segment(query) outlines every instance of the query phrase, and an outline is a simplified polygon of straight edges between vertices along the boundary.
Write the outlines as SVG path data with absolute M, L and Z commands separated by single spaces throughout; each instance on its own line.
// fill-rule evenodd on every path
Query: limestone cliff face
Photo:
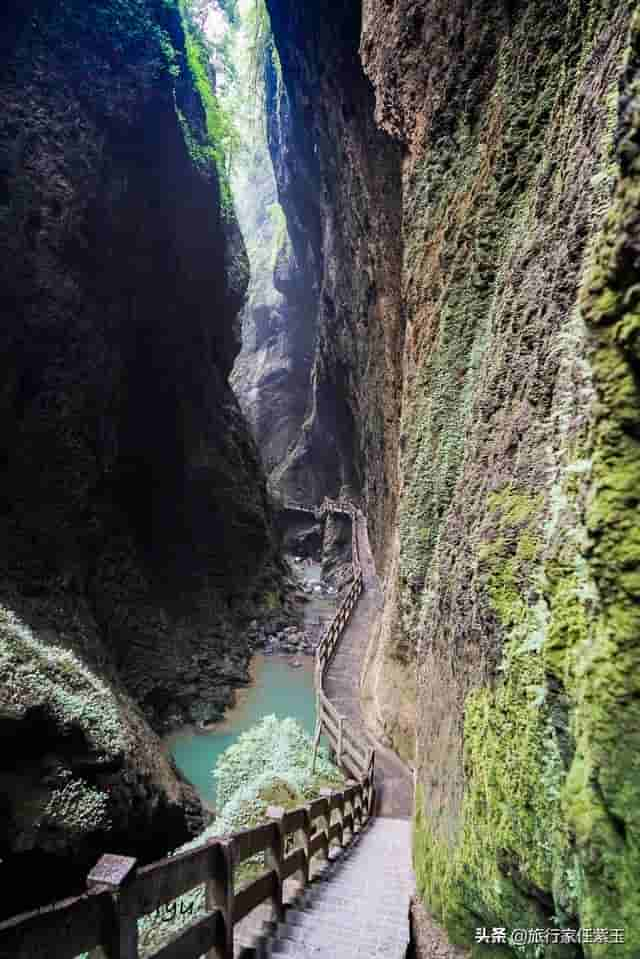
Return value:
M 285 491 L 301 489 L 312 502 L 345 489 L 368 498 L 374 533 L 379 535 L 394 506 L 402 314 L 399 301 L 400 253 L 399 153 L 389 138 L 375 127 L 373 93 L 358 56 L 360 18 L 357 3 L 323 14 L 316 5 L 276 1 L 267 3 L 282 65 L 285 94 L 271 105 L 270 141 L 280 199 L 286 215 L 293 256 L 292 282 L 307 296 L 313 331 L 313 358 L 305 419 L 299 437 L 275 479 Z
M 0 669 L 1 809 L 0 860 L 12 876 L 15 857 L 32 867 L 30 888 L 3 881 L 3 911 L 60 895 L 104 850 L 153 857 L 186 840 L 203 822 L 202 808 L 159 747 L 148 721 L 160 730 L 185 720 L 215 719 L 246 673 L 247 643 L 243 629 L 262 593 L 278 584 L 270 515 L 258 454 L 227 381 L 239 344 L 238 314 L 247 282 L 246 256 L 225 188 L 216 171 L 216 115 L 179 5 L 161 0 L 100 3 L 9 0 L 0 14 L 0 268 L 2 383 L 0 406 L 2 456 Z
M 288 235 L 284 213 L 278 202 L 276 183 L 267 144 L 268 131 L 263 129 L 263 115 L 245 132 L 252 148 L 239 164 L 233 183 L 240 225 L 247 242 L 251 273 L 247 302 L 242 313 L 242 348 L 234 365 L 231 382 L 260 451 L 274 494 L 309 503 L 309 492 L 302 477 L 297 479 L 288 469 L 289 454 L 295 447 L 305 420 L 310 396 L 310 378 L 314 347 L 316 320 L 316 292 L 305 271 L 299 269 Z M 265 91 L 267 126 L 272 140 L 286 108 L 280 92 L 274 65 L 270 59 L 265 64 Z
M 623 956 L 635 956 L 638 940 L 638 740 L 638 383 L 635 237 L 637 224 L 637 32 L 629 33 L 635 3 L 447 2 L 440 0 L 365 0 L 361 25 L 357 9 L 327 13 L 323 5 L 269 1 L 291 111 L 277 174 L 296 249 L 296 219 L 307 226 L 320 286 L 313 418 L 303 460 L 320 460 L 322 411 L 331 405 L 354 439 L 338 444 L 339 458 L 352 456 L 352 470 L 330 462 L 335 482 L 346 474 L 364 496 L 387 589 L 380 633 L 373 639 L 363 693 L 373 723 L 418 770 L 416 861 L 420 890 L 456 941 L 471 943 L 477 925 L 523 927 L 563 925 L 627 927 Z M 611 945 L 575 947 L 574 955 L 606 956 Z

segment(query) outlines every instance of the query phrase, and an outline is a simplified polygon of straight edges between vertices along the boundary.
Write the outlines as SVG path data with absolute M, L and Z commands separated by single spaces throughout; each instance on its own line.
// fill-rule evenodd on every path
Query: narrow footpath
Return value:
M 411 847 L 413 779 L 410 771 L 393 753 L 375 740 L 366 728 L 360 706 L 360 678 L 369 640 L 382 607 L 383 597 L 369 543 L 366 519 L 359 512 L 355 528 L 359 558 L 363 573 L 364 589 L 339 640 L 335 654 L 325 674 L 324 690 L 331 703 L 349 722 L 360 738 L 375 749 L 376 816 L 346 851 L 332 850 L 329 863 L 320 867 L 314 881 L 300 898 L 292 881 L 285 882 L 285 900 L 289 905 L 285 920 L 268 938 L 267 954 L 284 955 L 297 959 L 404 959 L 410 941 L 409 910 L 415 887 L 411 858 Z M 259 921 L 266 919 L 263 906 L 236 927 L 236 946 L 249 944 Z
M 378 799 L 377 816 L 410 820 L 413 810 L 413 780 L 410 771 L 395 754 L 372 737 L 365 724 L 360 705 L 360 681 L 370 636 L 374 630 L 383 605 L 383 596 L 369 542 L 366 518 L 359 511 L 356 526 L 359 556 L 364 578 L 364 591 L 356 605 L 326 674 L 324 690 L 334 706 L 345 716 L 376 751 L 376 765 L 375 780 Z
M 415 893 L 415 881 L 411 863 L 413 796 L 413 775 L 394 753 L 375 739 L 366 726 L 360 706 L 360 682 L 369 641 L 382 610 L 383 596 L 369 542 L 366 518 L 358 511 L 356 530 L 359 559 L 363 572 L 364 590 L 341 637 L 334 657 L 325 675 L 324 689 L 331 702 L 376 750 L 375 780 L 377 795 L 377 817 L 361 837 L 335 886 L 330 876 L 316 895 L 310 894 L 309 909 L 314 911 L 307 917 L 301 915 L 289 924 L 291 941 L 281 951 L 295 959 L 349 959 L 353 956 L 386 959 L 405 956 L 409 938 L 409 904 Z M 468 959 L 468 952 L 450 944 L 445 933 L 418 898 L 412 909 L 412 924 L 416 955 L 423 959 Z M 350 924 L 335 906 L 338 896 L 346 897 L 341 901 L 355 903 Z M 313 921 L 317 908 L 326 910 L 322 918 L 331 924 L 321 933 Z
M 382 594 L 370 548 L 365 517 L 358 513 L 355 530 L 359 558 L 363 573 L 364 589 L 338 642 L 335 654 L 324 675 L 323 689 L 327 697 L 360 739 L 375 749 L 376 816 L 348 850 L 328 867 L 322 881 L 315 883 L 289 912 L 273 946 L 273 954 L 289 956 L 293 959 L 405 959 L 410 939 L 409 912 L 415 884 L 411 860 L 411 828 L 413 781 L 411 773 L 397 757 L 372 738 L 365 725 L 360 705 L 360 679 L 369 640 L 382 607 Z
M 384 603 L 369 542 L 366 518 L 358 512 L 355 531 L 365 587 L 339 640 L 324 679 L 324 693 L 359 735 L 375 749 L 376 815 L 346 850 L 331 850 L 330 862 L 313 869 L 314 880 L 301 896 L 292 879 L 285 882 L 285 902 L 289 904 L 284 922 L 275 926 L 266 919 L 267 907 L 262 907 L 237 926 L 236 955 L 243 959 L 263 955 L 281 955 L 296 959 L 406 959 L 409 948 L 411 903 L 415 896 L 415 879 L 412 866 L 413 775 L 393 752 L 379 743 L 366 727 L 360 705 L 360 681 L 368 644 Z M 418 900 L 412 911 L 416 953 L 422 959 L 465 959 L 467 952 L 450 945 L 445 934 Z M 263 937 L 264 951 L 251 949 L 242 954 L 240 943 L 250 944 L 261 919 L 263 930 L 272 930 Z

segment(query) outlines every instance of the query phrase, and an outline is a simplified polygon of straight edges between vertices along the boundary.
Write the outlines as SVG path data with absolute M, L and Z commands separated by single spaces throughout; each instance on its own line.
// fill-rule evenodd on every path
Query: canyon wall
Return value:
M 362 70 L 358 54 L 360 19 L 357 4 L 324 14 L 313 4 L 267 3 L 281 64 L 284 88 L 280 97 L 271 85 L 269 138 L 281 205 L 285 212 L 290 240 L 288 282 L 307 299 L 300 314 L 313 330 L 313 354 L 305 418 L 299 435 L 274 479 L 285 490 L 303 489 L 309 501 L 337 495 L 341 489 L 357 497 L 371 489 L 369 512 L 374 533 L 379 535 L 393 511 L 400 381 L 398 377 L 403 317 L 399 299 L 400 262 L 400 154 L 388 136 L 375 126 L 373 91 Z
M 197 38 L 174 0 L 112 0 L 102 3 L 9 0 L 0 14 L 0 289 L 2 324 L 0 579 L 3 588 L 0 615 L 0 798 L 3 913 L 64 894 L 105 850 L 152 859 L 190 838 L 206 821 L 200 802 L 163 753 L 157 733 L 183 722 L 218 719 L 236 684 L 247 679 L 248 642 L 244 625 L 259 612 L 264 595 L 279 590 L 281 574 L 259 455 L 226 379 L 240 346 L 238 318 L 249 270 L 225 178 L 218 174 L 225 130 Z M 12 881 L 18 860 L 31 876 L 29 886 Z
M 246 146 L 236 164 L 233 185 L 240 225 L 247 244 L 251 270 L 247 301 L 242 313 L 242 348 L 234 365 L 231 382 L 260 451 L 263 463 L 275 495 L 305 503 L 310 502 L 309 477 L 288 469 L 288 454 L 294 449 L 305 420 L 310 394 L 310 377 L 314 348 L 317 307 L 317 288 L 306 271 L 299 269 L 288 235 L 284 213 L 278 202 L 276 183 L 266 139 L 274 136 L 286 108 L 285 94 L 279 84 L 277 68 L 269 45 L 249 119 L 239 127 Z M 240 82 L 250 87 L 249 71 L 241 60 Z M 264 79 L 264 97 L 259 93 Z
M 615 945 L 617 955 L 632 957 L 640 940 L 638 888 L 639 729 L 638 690 L 638 367 L 637 270 L 638 36 L 633 4 L 605 0 L 512 2 L 365 0 L 363 11 L 279 0 L 268 0 L 290 110 L 273 148 L 276 176 L 298 261 L 312 263 L 319 290 L 309 426 L 292 459 L 319 467 L 327 485 L 347 485 L 363 498 L 386 590 L 380 631 L 372 638 L 362 695 L 373 727 L 417 768 L 415 862 L 420 892 L 455 942 L 472 944 L 477 926 L 519 928 L 558 926 L 625 928 L 626 945 Z M 544 955 L 606 956 L 613 946 L 595 943 L 544 947 Z M 328 448 L 328 413 L 340 424 Z M 532 943 L 523 954 L 540 955 Z

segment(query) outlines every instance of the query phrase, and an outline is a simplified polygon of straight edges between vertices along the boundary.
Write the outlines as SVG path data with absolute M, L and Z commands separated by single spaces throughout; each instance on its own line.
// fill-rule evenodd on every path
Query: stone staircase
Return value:
M 326 665 L 321 668 L 320 684 L 359 740 L 375 750 L 376 814 L 345 849 L 331 849 L 329 862 L 323 865 L 300 894 L 289 896 L 283 922 L 267 922 L 250 949 L 239 952 L 240 959 L 286 956 L 304 959 L 405 959 L 410 940 L 409 909 L 415 886 L 411 857 L 411 818 L 413 785 L 411 773 L 395 754 L 373 741 L 366 728 L 359 705 L 359 683 L 368 639 L 382 603 L 382 596 L 369 543 L 365 517 L 351 507 L 325 500 L 319 512 L 348 511 L 353 523 L 354 572 L 362 571 L 364 591 L 350 613 Z M 321 720 L 325 713 L 320 700 L 319 713 Z
M 105 853 L 87 876 L 87 892 L 0 923 L 0 959 L 32 959 L 36 955 L 73 959 L 82 954 L 119 959 L 141 959 L 138 920 L 169 905 L 191 889 L 203 888 L 205 909 L 150 955 L 147 959 L 256 959 L 279 955 L 315 959 L 404 959 L 410 940 L 409 909 L 414 887 L 411 859 L 412 774 L 399 759 L 370 737 L 359 706 L 359 681 L 364 653 L 381 601 L 364 516 L 349 503 L 325 500 L 315 516 L 337 511 L 352 518 L 353 581 L 316 652 L 317 721 L 315 747 L 324 735 L 349 779 L 342 790 L 322 789 L 318 797 L 292 811 L 269 806 L 266 821 L 227 836 L 214 838 L 184 853 L 138 868 L 134 858 Z M 264 854 L 266 871 L 249 883 L 237 888 L 234 879 L 236 866 L 258 854 Z
M 252 949 L 240 952 L 240 958 L 286 956 L 298 959 L 405 959 L 410 939 L 409 908 L 415 885 L 410 858 L 410 821 L 406 819 L 374 818 L 346 850 L 340 852 L 323 867 L 300 895 L 289 902 L 284 922 L 264 924 L 263 933 Z

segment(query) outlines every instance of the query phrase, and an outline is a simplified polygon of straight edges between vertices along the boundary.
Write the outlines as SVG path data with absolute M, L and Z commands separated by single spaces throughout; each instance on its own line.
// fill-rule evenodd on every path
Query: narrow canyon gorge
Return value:
M 334 593 L 344 596 L 353 557 L 349 517 L 295 512 L 330 501 L 351 504 L 365 517 L 381 594 L 355 685 L 371 739 L 397 756 L 413 776 L 412 856 L 416 882 L 415 925 L 425 920 L 452 952 L 418 941 L 410 947 L 424 959 L 442 956 L 638 959 L 640 938 L 640 3 L 626 0 L 5 0 L 0 15 L 0 302 L 2 306 L 0 634 L 0 919 L 77 892 L 104 851 L 154 861 L 201 835 L 212 815 L 162 743 L 166 733 L 219 721 L 244 684 L 265 622 L 280 632 L 300 623 L 289 553 L 319 561 Z M 621 935 L 514 943 L 480 940 L 478 929 L 622 929 Z

